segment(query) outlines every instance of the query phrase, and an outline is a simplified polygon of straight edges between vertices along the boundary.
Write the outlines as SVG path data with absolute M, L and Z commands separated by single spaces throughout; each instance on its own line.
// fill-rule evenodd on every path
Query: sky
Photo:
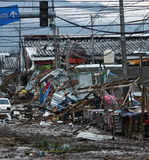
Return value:
M 55 22 L 57 27 L 59 27 L 59 33 L 62 35 L 90 35 L 92 34 L 91 30 L 79 27 L 76 27 L 76 25 L 79 25 L 91 27 L 91 17 L 93 17 L 93 21 L 94 29 L 98 30 L 93 32 L 96 35 L 103 34 L 109 34 L 106 32 L 116 33 L 120 31 L 119 4 L 119 0 L 54 0 L 55 7 L 55 11 L 57 16 L 64 19 L 63 20 L 56 18 Z M 125 22 L 126 23 L 125 28 L 126 32 L 130 32 L 148 30 L 149 6 L 149 0 L 142 1 L 144 0 L 124 0 Z M 19 37 L 18 39 L 19 33 L 19 24 L 20 23 L 16 22 L 8 25 L 1 26 L 0 31 L 0 51 L 5 52 L 9 51 L 14 52 L 16 51 L 16 45 L 18 48 Z M 49 34 L 53 34 L 52 29 L 48 27 L 41 28 L 39 24 L 39 19 L 21 19 L 21 36 L 26 35 Z M 24 6 L 35 6 L 39 7 L 39 2 L 35 1 L 25 2 L 7 2 L 0 0 L 0 7 L 11 5 L 18 5 L 19 7 Z M 29 8 L 31 9 L 23 8 L 19 8 L 19 11 L 21 14 L 32 13 L 32 14 L 39 13 L 39 8 Z M 48 4 L 51 4 L 50 0 Z M 13 37 L 7 37 L 9 36 L 15 36 Z M 135 24 L 137 20 L 137 25 Z

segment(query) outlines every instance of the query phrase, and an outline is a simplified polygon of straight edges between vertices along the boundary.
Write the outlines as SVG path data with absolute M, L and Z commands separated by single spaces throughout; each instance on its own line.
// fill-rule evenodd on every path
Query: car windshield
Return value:
M 9 101 L 5 99 L 0 99 L 0 104 L 9 104 Z

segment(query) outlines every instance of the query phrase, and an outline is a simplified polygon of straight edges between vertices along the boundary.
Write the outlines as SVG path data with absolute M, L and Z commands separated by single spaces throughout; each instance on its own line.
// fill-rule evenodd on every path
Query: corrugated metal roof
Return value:
M 34 55 L 34 57 L 42 57 L 40 56 L 44 57 L 51 56 L 52 58 L 55 54 L 53 50 L 48 47 L 45 47 L 45 45 L 42 45 L 40 41 L 28 41 L 27 44 L 26 42 L 24 46 L 27 47 L 36 47 L 37 49 L 37 54 Z
M 0 64 L 2 65 L 2 69 L 5 69 L 14 70 L 18 68 L 18 57 L 11 57 L 7 56 L 9 57 L 5 56 L 1 56 L 0 54 Z
M 86 52 L 87 55 L 92 55 L 94 52 L 94 55 L 98 56 L 102 56 L 105 50 L 110 49 L 116 54 L 121 54 L 121 48 L 120 41 L 120 37 L 114 36 L 110 37 L 95 37 L 94 40 L 94 50 L 92 47 L 91 41 L 91 37 L 71 37 L 56 39 L 58 40 L 57 43 L 58 43 L 60 48 L 59 50 L 59 54 L 61 55 L 66 54 L 68 49 L 70 50 L 72 44 L 76 43 L 82 47 Z M 129 36 L 131 37 L 126 37 L 126 50 L 128 55 L 132 55 L 137 50 L 149 50 L 149 36 L 144 36 L 146 37 L 141 36 L 133 37 Z M 53 50 L 47 50 L 49 49 L 44 46 L 53 47 L 54 43 L 54 41 L 53 39 L 43 40 L 37 40 L 31 39 L 33 40 L 28 40 L 24 41 L 24 46 L 29 47 L 37 47 L 39 51 L 37 56 L 53 56 L 55 55 L 55 51 Z M 75 47 L 76 51 L 80 49 L 81 48 L 76 48 Z

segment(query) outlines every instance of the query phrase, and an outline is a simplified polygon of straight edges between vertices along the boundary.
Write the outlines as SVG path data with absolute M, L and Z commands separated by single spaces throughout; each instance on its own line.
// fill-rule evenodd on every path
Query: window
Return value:
M 9 101 L 6 99 L 0 99 L 0 104 L 9 104 Z

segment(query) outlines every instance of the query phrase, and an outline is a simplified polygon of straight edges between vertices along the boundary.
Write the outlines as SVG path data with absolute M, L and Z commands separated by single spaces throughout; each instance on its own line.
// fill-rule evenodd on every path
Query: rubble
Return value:
M 2 85 L 1 89 L 9 98 L 12 104 L 12 108 L 8 117 L 3 117 L 3 113 L 0 111 L 0 118 L 3 124 L 11 129 L 11 132 L 28 137 L 37 136 L 37 134 L 46 137 L 62 137 L 71 139 L 74 146 L 70 143 L 63 143 L 58 145 L 57 148 L 48 148 L 49 152 L 67 152 L 76 150 L 79 151 L 74 144 L 81 143 L 80 138 L 85 139 L 88 141 L 94 141 L 97 145 L 99 141 L 106 141 L 106 143 L 110 143 L 112 141 L 117 141 L 123 137 L 137 139 L 142 135 L 144 141 L 149 135 L 149 122 L 147 100 L 147 93 L 148 87 L 145 85 L 147 82 L 140 81 L 140 77 L 133 79 L 123 80 L 125 79 L 116 79 L 115 74 L 111 72 L 114 79 L 109 75 L 110 71 L 105 68 L 96 70 L 94 74 L 90 71 L 86 72 L 79 71 L 76 67 L 72 67 L 71 72 L 61 68 L 52 69 L 43 71 L 37 70 L 28 73 L 27 83 L 18 87 L 14 84 L 18 82 L 16 78 L 11 79 L 14 75 L 6 77 Z M 39 150 L 34 153 L 33 151 L 27 155 L 33 157 L 45 157 L 45 150 Z M 101 131 L 101 133 L 93 133 L 93 130 L 88 131 L 92 126 Z M 115 149 L 112 155 L 123 155 L 120 149 L 117 153 Z M 90 151 L 91 147 L 87 146 L 89 148 L 83 149 L 81 146 L 80 150 L 85 151 Z M 100 155 L 102 154 L 108 155 L 106 151 L 101 151 L 96 154 Z M 11 83 L 15 85 L 15 88 L 8 84 Z M 4 86 L 7 82 L 9 88 Z M 93 150 L 96 148 L 94 144 Z M 121 138 L 117 137 L 121 136 Z
M 89 121 L 96 120 L 95 124 L 99 127 L 103 128 L 107 125 L 108 128 L 111 129 L 113 124 L 109 124 L 108 120 L 107 115 L 110 116 L 109 112 L 110 108 L 113 114 L 117 109 L 125 108 L 129 96 L 132 91 L 132 88 L 136 88 L 139 81 L 139 79 L 133 80 L 116 80 L 112 81 L 103 75 L 102 74 L 106 70 L 99 70 L 95 72 L 96 77 L 98 81 L 95 81 L 95 77 L 89 72 L 79 72 L 75 69 L 73 70 L 71 75 L 63 69 L 57 68 L 57 69 L 41 71 L 37 70 L 28 73 L 31 73 L 29 80 L 26 85 L 19 90 L 16 90 L 12 98 L 13 100 L 13 106 L 15 106 L 12 111 L 12 118 L 20 120 L 29 120 L 40 124 L 45 125 L 49 122 L 63 121 L 63 123 L 77 122 L 77 121 L 82 123 Z M 122 97 L 122 88 L 129 87 L 126 97 Z M 17 103 L 24 104 L 22 107 L 17 107 Z M 102 125 L 96 122 L 102 121 L 99 119 L 103 119 Z M 8 84 L 10 75 L 6 79 Z M 132 108 L 129 107 L 130 112 Z M 109 69 L 107 73 L 109 75 Z

